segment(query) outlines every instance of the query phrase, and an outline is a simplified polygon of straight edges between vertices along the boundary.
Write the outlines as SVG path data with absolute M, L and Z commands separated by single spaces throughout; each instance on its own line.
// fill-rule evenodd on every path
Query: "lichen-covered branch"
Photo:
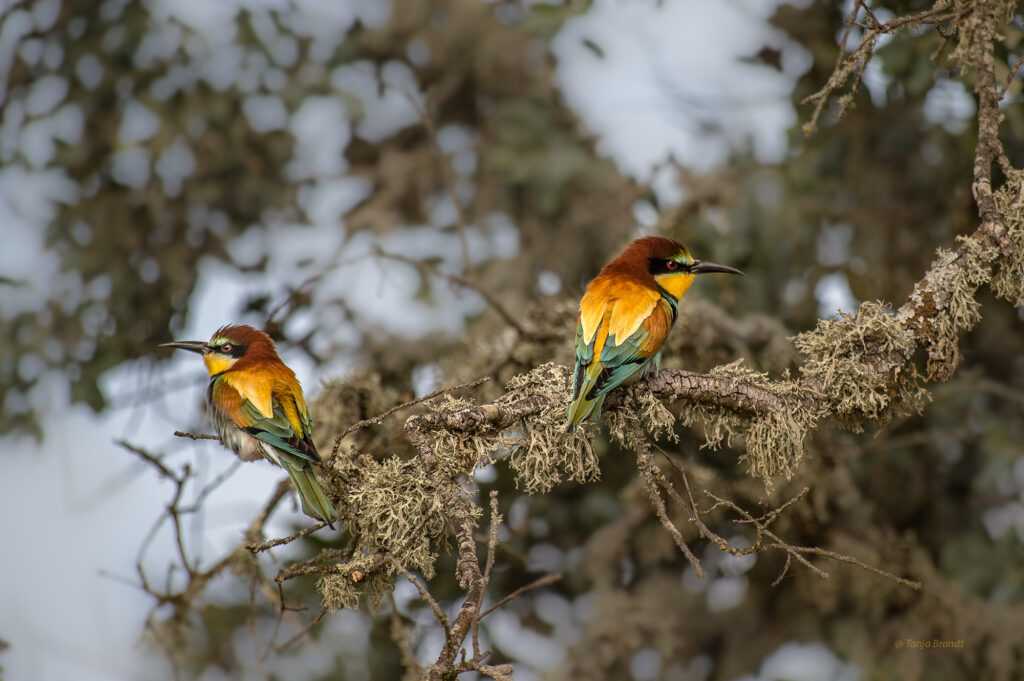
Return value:
M 943 45 L 956 36 L 960 44 L 951 57 L 964 74 L 973 74 L 973 88 L 976 95 L 978 141 L 975 151 L 971 189 L 978 208 L 979 225 L 972 234 L 961 239 L 956 251 L 939 250 L 938 257 L 895 315 L 916 346 L 927 350 L 929 377 L 948 381 L 959 364 L 958 338 L 981 319 L 975 294 L 980 286 L 991 283 L 997 294 L 1019 306 L 1024 303 L 1024 240 L 1021 236 L 1023 216 L 1019 206 L 1024 189 L 1024 178 L 1007 161 L 999 135 L 1000 119 L 999 104 L 1007 89 L 998 85 L 995 72 L 995 50 L 1006 4 L 991 0 L 938 2 L 928 10 L 879 22 L 864 0 L 858 0 L 847 19 L 836 67 L 827 84 L 802 102 L 816 104 L 810 120 L 805 126 L 805 134 L 813 134 L 825 103 L 847 84 L 855 66 L 871 58 L 877 37 L 911 26 L 935 26 L 944 37 Z M 1007 178 L 1000 190 L 993 189 L 993 166 L 998 162 Z M 863 31 L 858 44 L 847 55 L 846 42 L 855 26 Z M 840 98 L 840 116 L 852 102 L 852 90 L 858 86 L 855 78 L 850 93 Z M 862 10 L 867 19 L 857 20 Z M 879 366 L 880 371 L 898 368 Z
M 981 319 L 975 294 L 980 286 L 989 283 L 1001 265 L 1010 269 L 1004 278 L 1015 279 L 1016 297 L 1013 283 L 995 287 L 997 292 L 1020 305 L 1024 298 L 1024 282 L 1019 265 L 1024 258 L 1021 252 L 1022 215 L 1020 210 L 1007 210 L 1019 204 L 1024 188 L 1021 175 L 1010 167 L 1004 156 L 999 134 L 1000 114 L 998 106 L 1003 93 L 996 82 L 994 49 L 1000 20 L 995 1 L 979 0 L 973 3 L 971 14 L 960 23 L 962 53 L 973 67 L 975 74 L 974 90 L 977 97 L 978 142 L 975 151 L 971 189 L 977 205 L 980 222 L 974 233 L 963 239 L 955 252 L 940 250 L 938 259 L 915 287 L 907 302 L 898 310 L 897 317 L 919 345 L 927 349 L 929 374 L 940 380 L 949 380 L 959 363 L 958 337 Z M 1000 163 L 1008 176 L 999 196 L 993 191 L 992 172 L 995 163 Z
M 418 427 L 418 423 L 414 416 L 406 421 L 406 432 L 417 451 L 426 471 L 433 481 L 442 498 L 441 503 L 451 523 L 457 546 L 457 563 L 456 574 L 460 584 L 468 592 L 453 623 L 447 630 L 445 643 L 436 660 L 425 671 L 424 677 L 432 681 L 441 679 L 450 669 L 481 608 L 486 586 L 486 582 L 477 556 L 476 543 L 473 533 L 475 524 L 456 482 L 446 475 L 424 432 Z
M 694 403 L 702 403 L 753 415 L 789 407 L 787 399 L 757 386 L 737 382 L 729 378 L 680 370 L 666 369 L 644 380 L 641 385 L 658 398 L 668 400 L 681 399 Z M 441 430 L 477 433 L 499 431 L 510 427 L 521 419 L 535 415 L 545 409 L 564 401 L 565 395 L 559 392 L 528 395 L 517 399 L 500 399 L 491 404 L 468 407 L 454 412 L 435 412 L 411 416 L 406 423 L 406 430 L 421 433 L 432 430 Z M 605 404 L 611 409 L 629 400 L 632 395 L 627 390 L 609 394 Z

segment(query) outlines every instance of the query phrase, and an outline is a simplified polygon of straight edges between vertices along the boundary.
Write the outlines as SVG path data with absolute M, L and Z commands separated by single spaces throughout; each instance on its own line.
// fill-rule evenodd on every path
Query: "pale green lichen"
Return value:
M 702 426 L 705 441 L 700 448 L 718 449 L 724 442 L 732 446 L 734 441 L 742 441 L 745 452 L 742 457 L 752 475 L 762 478 L 770 489 L 775 479 L 782 477 L 789 478 L 805 452 L 805 435 L 817 417 L 817 413 L 798 400 L 785 399 L 797 395 L 799 388 L 790 380 L 772 382 L 767 374 L 744 367 L 741 360 L 717 367 L 709 371 L 712 376 L 759 388 L 780 398 L 785 407 L 767 410 L 761 414 L 753 415 L 713 404 L 698 402 L 687 403 L 681 412 L 680 421 L 685 427 Z M 618 409 L 609 414 L 608 420 L 611 435 L 626 447 L 632 449 L 646 445 L 648 438 L 666 437 L 678 441 L 674 428 L 677 419 L 651 392 L 636 390 L 632 396 L 634 403 L 631 409 Z
M 920 377 L 912 361 L 915 343 L 886 307 L 879 303 L 864 302 L 855 315 L 840 314 L 835 320 L 820 320 L 815 330 L 795 336 L 794 344 L 807 358 L 801 370 L 803 387 L 820 399 L 821 415 L 830 414 L 842 425 L 856 432 L 862 431 L 866 420 L 884 424 L 895 416 L 919 410 L 927 394 L 920 385 Z
M 1017 307 L 1024 307 L 1024 171 L 1012 170 L 1004 184 L 994 195 L 995 204 L 1003 219 L 1006 230 L 1006 238 L 1009 248 L 991 282 L 991 288 L 998 297 L 1009 301 Z
M 364 594 L 371 609 L 375 608 L 383 595 L 392 589 L 394 578 L 393 568 L 381 558 L 388 553 L 411 570 L 417 570 L 429 580 L 434 574 L 437 555 L 450 533 L 450 525 L 442 503 L 442 497 L 419 459 L 403 460 L 395 456 L 379 461 L 369 456 L 346 456 L 332 460 L 333 472 L 345 480 L 344 506 L 349 512 L 349 526 L 356 539 L 355 558 L 337 566 L 319 580 L 318 587 L 328 608 L 356 608 Z M 479 517 L 480 509 L 467 501 L 466 505 L 471 518 Z
M 925 331 L 924 336 L 931 340 L 928 350 L 928 377 L 946 380 L 951 377 L 959 362 L 959 336 L 981 320 L 980 305 L 975 297 L 978 287 L 989 282 L 992 276 L 992 269 L 988 264 L 996 258 L 992 248 L 971 237 L 959 237 L 962 246 L 955 252 L 938 249 L 937 258 L 911 296 L 911 305 L 904 314 L 917 316 L 918 321 L 909 320 Z
M 428 434 L 432 451 L 436 452 L 440 464 L 446 475 L 453 479 L 470 474 L 478 467 L 488 462 L 492 447 L 489 438 L 480 436 L 475 433 L 468 433 L 443 429 L 433 429 Z M 428 403 L 433 412 L 443 414 L 454 413 L 474 406 L 472 402 L 445 394 Z
M 644 443 L 647 437 L 656 440 L 665 438 L 678 442 L 678 436 L 675 431 L 677 417 L 655 396 L 645 389 L 636 389 L 629 392 L 629 408 L 613 410 L 607 413 L 606 417 L 611 435 L 625 446 L 632 449 Z
M 568 433 L 564 431 L 567 405 L 569 373 L 566 367 L 548 362 L 529 372 L 513 377 L 506 386 L 506 393 L 495 402 L 496 406 L 513 404 L 523 399 L 540 396 L 549 398 L 544 408 L 504 430 L 480 429 L 472 432 L 438 429 L 429 433 L 432 450 L 436 452 L 443 469 L 448 477 L 471 476 L 477 467 L 506 459 L 516 477 L 516 485 L 529 493 L 542 493 L 567 480 L 583 483 L 596 479 L 600 474 L 597 458 L 587 438 L 580 432 Z M 436 412 L 453 413 L 472 407 L 472 403 L 442 395 L 437 401 Z
M 361 548 L 368 553 L 382 550 L 390 552 L 409 568 L 418 570 L 428 579 L 433 576 L 437 552 L 436 547 L 448 533 L 448 521 L 441 502 L 441 497 L 418 459 L 403 461 L 394 456 L 378 462 L 366 456 L 361 462 L 360 481 L 346 492 L 347 508 L 351 509 Z
M 343 609 L 357 609 L 361 590 L 348 578 L 342 575 L 331 574 L 322 576 L 317 583 L 317 588 L 323 599 L 324 606 L 332 611 Z
M 649 392 L 645 391 L 640 391 L 635 400 L 635 410 L 641 426 L 656 440 L 664 438 L 678 443 L 679 439 L 675 429 L 677 419 L 674 414 L 666 407 L 662 401 Z
M 525 426 L 525 431 L 519 438 L 509 457 L 509 464 L 516 476 L 516 484 L 529 494 L 544 493 L 565 480 L 583 483 L 596 480 L 601 476 L 597 457 L 587 437 L 579 432 L 566 436 L 551 437 L 553 430 L 546 428 L 536 429 L 532 424 Z M 559 446 L 564 442 L 568 442 L 568 446 Z
M 752 475 L 762 478 L 770 489 L 774 480 L 780 478 L 789 479 L 806 452 L 805 440 L 810 424 L 782 410 L 771 412 L 766 416 L 756 418 L 749 422 L 745 435 L 746 451 L 741 460 L 746 462 Z
M 569 480 L 581 483 L 596 480 L 601 475 L 598 461 L 587 437 L 579 430 L 572 433 L 565 433 L 569 378 L 569 368 L 548 362 L 527 373 L 511 378 L 506 387 L 508 402 L 514 402 L 529 395 L 543 395 L 552 397 L 550 404 L 525 422 L 500 434 L 493 444 L 493 451 L 499 455 L 507 452 L 509 465 L 516 474 L 516 484 L 531 494 L 545 492 L 562 481 Z
M 978 287 L 989 282 L 992 276 L 992 269 L 984 264 L 985 248 L 978 240 L 968 237 L 959 237 L 963 245 L 959 256 L 939 250 L 939 259 L 950 266 L 929 273 L 945 279 L 943 289 L 949 296 L 943 301 L 936 295 L 936 312 L 931 321 L 936 332 L 936 341 L 929 349 L 929 374 L 944 379 L 948 379 L 959 362 L 959 336 L 974 327 L 981 319 L 980 305 L 975 296 Z
M 745 453 L 742 458 L 749 467 L 751 474 L 760 477 L 771 487 L 774 480 L 780 477 L 789 479 L 806 452 L 805 440 L 807 433 L 822 414 L 820 409 L 812 408 L 805 400 L 793 399 L 802 392 L 800 387 L 790 380 L 772 381 L 766 373 L 755 371 L 743 365 L 741 360 L 715 368 L 710 373 L 714 376 L 757 387 L 779 397 L 784 407 L 771 409 L 754 417 L 740 420 L 738 426 L 732 423 L 727 424 L 745 438 Z

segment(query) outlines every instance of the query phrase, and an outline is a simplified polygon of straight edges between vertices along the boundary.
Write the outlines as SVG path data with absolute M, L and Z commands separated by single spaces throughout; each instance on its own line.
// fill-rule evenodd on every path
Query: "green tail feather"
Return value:
M 282 455 L 281 459 L 283 466 L 290 477 L 301 501 L 303 512 L 310 517 L 325 521 L 333 530 L 333 522 L 338 517 L 335 508 L 318 483 L 310 465 L 306 462 L 299 460 L 287 460 Z
M 582 395 L 570 405 L 568 412 L 568 417 L 565 432 L 571 432 L 577 428 L 581 423 L 589 418 L 596 420 L 600 416 L 604 400 L 607 395 L 601 394 L 592 400 L 587 400 L 583 399 Z
M 604 365 L 599 360 L 583 366 L 578 359 L 574 375 L 574 398 L 568 409 L 567 420 L 565 431 L 572 433 L 585 419 L 590 418 L 596 420 L 600 416 L 602 407 L 607 389 L 594 396 L 596 386 L 603 370 Z M 592 395 L 591 399 L 586 398 Z

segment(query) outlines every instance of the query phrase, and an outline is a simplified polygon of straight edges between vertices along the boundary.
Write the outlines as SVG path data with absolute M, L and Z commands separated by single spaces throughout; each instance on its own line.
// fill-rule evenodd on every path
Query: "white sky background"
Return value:
M 197 357 L 181 351 L 165 364 L 129 363 L 109 373 L 102 387 L 113 403 L 133 402 L 135 392 L 170 384 L 174 389 L 152 400 L 94 415 L 84 406 L 71 407 L 64 378 L 44 376 L 30 400 L 47 408 L 46 436 L 41 448 L 26 439 L 5 438 L 0 493 L 1 541 L 23 559 L 0 561 L 0 635 L 13 645 L 0 659 L 6 678 L 27 681 L 167 678 L 170 672 L 161 657 L 143 659 L 139 638 L 150 599 L 129 585 L 99 575 L 102 571 L 134 581 L 136 550 L 173 489 L 112 442 L 122 437 L 156 452 L 175 452 L 174 467 L 191 460 L 207 482 L 232 464 L 232 456 L 214 444 L 185 442 L 170 435 L 175 429 L 210 430 L 197 419 L 206 378 Z M 750 146 L 762 162 L 780 161 L 786 155 L 785 132 L 796 118 L 788 97 L 794 80 L 809 66 L 809 56 L 765 23 L 778 3 L 759 0 L 598 1 L 587 15 L 569 22 L 554 43 L 558 84 L 589 130 L 599 136 L 599 149 L 639 180 L 651 180 L 666 203 L 680 198 L 670 171 L 655 171 L 670 155 L 694 169 L 705 170 L 725 161 L 730 151 Z M 300 142 L 287 175 L 308 181 L 298 201 L 311 226 L 279 225 L 249 231 L 237 244 L 237 255 L 272 253 L 267 273 L 245 275 L 212 260 L 200 261 L 200 280 L 189 306 L 186 339 L 204 339 L 226 321 L 262 321 L 225 318 L 270 275 L 294 285 L 336 259 L 355 260 L 370 252 L 370 235 L 347 237 L 336 225 L 369 188 L 345 174 L 343 151 L 354 135 L 376 140 L 416 120 L 396 89 L 408 85 L 408 68 L 390 64 L 384 76 L 396 85 L 381 92 L 358 63 L 330 74 L 334 86 L 372 98 L 369 116 L 358 126 L 334 126 L 325 138 L 322 120 L 344 111 L 336 97 L 312 98 L 290 117 L 277 98 L 253 92 L 242 111 L 265 130 L 289 127 Z M 82 133 L 81 113 L 63 100 L 66 83 L 42 82 L 21 113 L 9 114 L 0 125 L 0 222 L 4 228 L 5 248 L 0 250 L 0 273 L 30 282 L 15 294 L 5 287 L 2 313 L 39 308 L 39 302 L 57 291 L 103 300 L 110 291 L 82 289 L 73 277 L 52 282 L 57 258 L 43 252 L 41 235 L 57 201 L 74 202 L 77 189 L 49 166 L 55 143 L 73 144 Z M 416 303 L 408 293 L 420 283 L 415 271 L 390 263 L 386 279 L 376 264 L 365 260 L 330 271 L 316 296 L 342 292 L 362 322 L 416 333 L 461 331 L 466 317 L 483 309 L 477 296 L 435 287 L 439 308 Z M 236 8 L 288 5 L 285 1 L 158 0 L 153 14 L 174 18 L 200 31 L 188 47 L 205 66 L 197 76 L 213 85 L 246 79 L 274 84 L 275 64 L 246 65 L 232 46 Z M 282 475 L 269 465 L 246 464 L 209 499 L 201 524 L 190 527 L 208 561 L 233 542 Z M 128 182 L 142 167 L 158 173 L 170 193 L 193 162 L 186 147 L 155 161 L 139 154 L 131 144 L 154 134 L 150 113 L 134 104 L 126 108 L 121 134 L 125 149 L 113 167 Z M 302 0 L 293 20 L 310 34 L 323 36 L 323 50 L 359 16 L 370 22 L 381 22 L 388 3 Z M 60 0 L 41 0 L 31 12 L 0 14 L 0 69 L 12 59 L 60 59 L 41 46 L 18 57 L 11 47 L 29 21 L 44 27 L 60 8 Z M 479 261 L 512 256 L 518 248 L 518 231 L 501 215 L 469 230 L 472 259 Z M 419 252 L 448 258 L 444 266 L 457 267 L 459 246 L 432 227 L 411 225 L 379 241 L 380 246 L 415 240 Z M 344 343 L 355 331 L 330 313 L 293 320 L 293 333 L 315 324 L 333 335 L 316 339 L 324 348 Z M 148 561 L 155 582 L 173 554 L 170 535 L 166 531 L 153 542 Z M 355 647 L 364 628 L 358 614 L 347 613 L 327 623 Z M 782 50 L 782 72 L 738 61 L 766 45 Z M 315 393 L 319 379 L 309 363 L 285 353 L 307 391 Z M 274 59 L 283 64 L 295 57 L 286 39 L 264 26 Z M 156 55 L 182 37 L 170 22 L 144 48 Z M 305 517 L 286 508 L 267 529 L 284 534 Z M 432 226 L 452 224 L 454 211 L 439 198 Z M 444 135 L 452 145 L 469 147 L 466 137 L 455 128 Z M 84 82 L 95 77 L 96 63 L 82 62 L 77 70 Z M 315 661 L 284 658 L 291 670 L 314 669 Z M 661 663 L 646 656 L 636 662 L 639 677 Z M 350 364 L 342 355 L 325 373 L 336 376 Z M 851 304 L 827 290 L 818 297 L 832 305 Z M 603 60 L 583 44 L 586 38 L 602 48 Z M 723 609 L 739 603 L 734 596 L 722 596 Z M 531 679 L 531 668 L 523 666 L 516 679 Z M 475 162 L 471 153 L 459 161 L 470 170 Z M 17 2 L 0 2 L 9 11 Z
M 787 152 L 784 131 L 797 121 L 789 97 L 794 81 L 811 66 L 809 54 L 767 23 L 779 3 L 756 0 L 733 0 L 710 3 L 598 0 L 587 14 L 568 23 L 554 41 L 553 50 L 559 61 L 557 81 L 566 98 L 600 140 L 597 149 L 615 159 L 623 171 L 641 180 L 650 180 L 656 165 L 671 157 L 697 170 L 707 170 L 725 161 L 731 151 L 751 146 L 759 160 L 768 163 L 781 161 Z M 765 46 L 781 50 L 782 73 L 770 67 L 738 62 L 745 57 L 752 57 Z M 663 199 L 670 199 L 678 190 L 669 180 L 657 183 Z M 603 58 L 585 45 L 585 39 L 601 48 Z

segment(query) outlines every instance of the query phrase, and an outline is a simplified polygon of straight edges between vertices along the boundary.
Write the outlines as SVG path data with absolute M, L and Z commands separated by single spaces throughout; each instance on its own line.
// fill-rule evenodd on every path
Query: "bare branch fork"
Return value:
M 452 677 L 464 671 L 477 671 L 493 678 L 508 678 L 512 671 L 511 665 L 485 665 L 491 650 L 481 650 L 479 643 L 479 626 L 482 619 L 504 604 L 532 590 L 549 585 L 561 579 L 561 574 L 547 575 L 513 592 L 485 611 L 482 607 L 495 558 L 499 528 L 502 521 L 498 506 L 497 491 L 490 493 L 490 528 L 487 542 L 485 562 L 482 570 L 477 554 L 476 541 L 472 535 L 473 526 L 466 510 L 465 504 L 449 481 L 445 489 L 445 510 L 458 520 L 453 524 L 458 546 L 458 573 L 461 585 L 466 589 L 466 595 L 454 620 L 450 620 L 438 602 L 423 582 L 409 571 L 394 555 L 386 554 L 384 559 L 416 588 L 422 600 L 427 603 L 444 633 L 445 642 L 436 659 L 423 673 L 423 678 L 433 681 Z M 467 660 L 464 647 L 466 639 L 471 636 L 472 657 Z M 424 458 L 434 457 L 429 448 L 419 451 Z
M 153 598 L 154 603 L 146 618 L 145 627 L 173 662 L 176 658 L 177 647 L 168 638 L 168 631 L 159 625 L 157 614 L 160 608 L 169 605 L 173 611 L 168 619 L 174 626 L 185 626 L 197 606 L 208 584 L 216 577 L 244 564 L 253 576 L 254 593 L 257 587 L 279 612 L 278 627 L 283 618 L 302 636 L 308 634 L 308 628 L 286 611 L 283 596 L 270 587 L 269 581 L 259 573 L 254 557 L 245 558 L 249 553 L 231 550 L 208 568 L 200 569 L 198 560 L 190 556 L 186 548 L 182 517 L 199 512 L 204 499 L 236 470 L 236 465 L 197 492 L 194 502 L 184 506 L 185 492 L 194 475 L 189 463 L 183 466 L 180 474 L 172 470 L 165 462 L 163 457 L 121 440 L 119 445 L 155 469 L 160 476 L 170 480 L 176 488 L 165 510 L 157 519 L 140 547 L 136 562 L 139 588 Z M 170 566 L 164 585 L 159 587 L 152 584 L 143 563 L 149 547 L 159 530 L 168 519 L 171 523 L 178 554 L 177 563 Z M 285 497 L 290 487 L 288 479 L 282 479 L 246 530 L 242 545 L 254 543 L 262 535 L 269 516 Z M 178 570 L 184 572 L 187 581 L 181 589 L 176 590 L 171 587 L 171 577 Z M 179 679 L 180 671 L 175 664 L 174 677 Z
M 753 516 L 730 500 L 724 499 L 704 489 L 704 494 L 716 503 L 702 512 L 694 500 L 686 472 L 678 462 L 659 448 L 659 452 L 678 472 L 683 482 L 687 496 L 685 500 L 657 467 L 650 465 L 653 476 L 670 497 L 683 508 L 701 536 L 714 544 L 721 550 L 736 557 L 771 550 L 786 552 L 786 560 L 782 570 L 772 585 L 776 587 L 787 574 L 793 559 L 802 564 L 820 577 L 827 578 L 829 574 L 806 559 L 805 555 L 815 555 L 850 564 L 914 589 L 921 589 L 921 582 L 903 578 L 865 563 L 856 558 L 817 547 L 796 546 L 784 541 L 770 529 L 770 525 L 785 511 L 797 503 L 810 491 L 806 486 L 788 501 L 758 517 Z M 733 523 L 753 526 L 756 535 L 750 546 L 741 548 L 734 545 L 708 527 L 703 518 L 719 508 L 725 508 L 734 512 L 737 517 Z M 672 523 L 666 519 L 662 521 L 667 526 Z M 702 572 L 695 567 L 702 577 Z
M 946 22 L 957 23 L 963 15 L 971 11 L 971 7 L 961 8 L 961 2 L 956 2 L 956 9 L 950 10 L 948 6 L 938 6 L 913 14 L 894 18 L 885 22 L 880 22 L 870 8 L 865 0 L 857 0 L 844 22 L 846 26 L 840 42 L 836 64 L 830 77 L 822 89 L 800 101 L 804 105 L 813 103 L 815 107 L 810 119 L 804 126 L 804 133 L 810 135 L 815 131 L 824 107 L 831 97 L 844 88 L 853 76 L 852 83 L 847 94 L 840 98 L 840 117 L 852 103 L 852 97 L 859 85 L 866 65 L 872 57 L 878 37 L 909 27 L 934 26 L 942 32 L 941 25 Z M 860 28 L 863 33 L 857 45 L 848 53 L 848 42 L 854 28 Z M 948 36 L 932 58 L 936 58 L 948 41 Z M 857 18 L 863 9 L 867 19 L 861 22 Z

